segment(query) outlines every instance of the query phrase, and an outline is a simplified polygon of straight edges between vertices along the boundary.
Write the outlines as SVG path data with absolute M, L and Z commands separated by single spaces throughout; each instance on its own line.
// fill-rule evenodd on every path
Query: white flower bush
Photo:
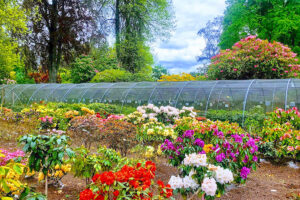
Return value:
M 203 191 L 206 195 L 211 197 L 208 199 L 214 199 L 215 196 L 218 190 L 218 183 L 222 185 L 228 184 L 234 181 L 233 173 L 229 169 L 225 169 L 220 166 L 216 166 L 208 163 L 207 159 L 206 154 L 199 154 L 193 153 L 185 156 L 185 157 L 182 163 L 182 169 L 187 168 L 194 167 L 189 171 L 189 175 L 182 178 L 179 176 L 172 176 L 169 182 L 170 186 L 175 190 L 186 191 L 199 191 L 199 190 Z M 198 182 L 198 178 L 204 176 L 203 182 Z M 190 188 L 191 190 L 185 190 Z
M 197 167 L 202 166 L 207 166 L 207 159 L 206 154 L 199 154 L 193 153 L 188 155 L 184 158 L 183 163 L 184 165 L 189 166 L 193 166 Z
M 215 196 L 217 190 L 217 186 L 216 182 L 214 178 L 211 178 L 205 177 L 203 181 L 201 186 L 201 190 L 205 192 L 207 195 L 211 196 Z
M 180 110 L 174 107 L 170 106 L 164 106 L 158 107 L 152 104 L 148 104 L 147 106 L 141 106 L 137 107 L 137 111 L 141 113 L 142 114 L 142 118 L 148 120 L 153 120 L 161 122 L 165 124 L 173 124 L 175 121 L 176 120 L 183 116 L 190 117 L 196 117 L 196 113 L 193 110 L 195 109 L 192 107 L 184 107 Z

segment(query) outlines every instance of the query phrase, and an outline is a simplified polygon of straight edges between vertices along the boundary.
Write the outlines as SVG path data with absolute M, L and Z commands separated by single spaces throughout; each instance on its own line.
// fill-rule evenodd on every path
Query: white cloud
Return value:
M 196 57 L 200 55 L 201 51 L 205 46 L 204 40 L 200 38 L 197 34 L 198 30 L 205 25 L 207 21 L 212 19 L 217 16 L 222 15 L 225 8 L 225 0 L 173 0 L 177 24 L 177 28 L 172 36 L 169 41 L 165 42 L 158 42 L 152 45 L 153 53 L 155 57 L 157 62 L 162 64 L 168 68 L 171 73 L 189 72 L 195 70 L 197 65 Z

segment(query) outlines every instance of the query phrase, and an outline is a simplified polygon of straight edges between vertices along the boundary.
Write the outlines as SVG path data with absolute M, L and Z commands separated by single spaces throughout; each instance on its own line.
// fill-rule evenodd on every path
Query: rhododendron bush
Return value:
M 147 200 L 156 199 L 172 199 L 173 191 L 170 187 L 170 185 L 166 185 L 160 180 L 155 184 L 154 180 L 155 176 L 156 166 L 154 162 L 148 161 L 145 164 L 139 163 L 134 167 L 125 165 L 120 170 L 115 172 L 109 171 L 104 172 L 100 174 L 96 174 L 92 179 L 92 183 L 89 188 L 85 190 L 80 193 L 80 200 L 96 200 L 113 199 L 117 200 L 126 199 L 143 199 Z M 158 189 L 158 195 L 154 196 L 154 189 Z
M 257 152 L 258 148 L 256 144 L 258 140 L 253 138 L 247 134 L 237 134 L 235 126 L 229 130 L 227 126 L 225 134 L 221 130 L 222 122 L 220 128 L 215 124 L 210 122 L 201 122 L 193 121 L 194 130 L 188 130 L 191 119 L 186 118 L 178 122 L 176 129 L 179 133 L 178 138 L 173 142 L 169 140 L 165 140 L 161 147 L 163 153 L 169 157 L 170 164 L 181 169 L 180 176 L 172 176 L 169 183 L 175 191 L 180 193 L 184 196 L 195 194 L 206 199 L 212 199 L 225 193 L 226 185 L 234 181 L 237 183 L 244 183 L 251 170 L 256 170 L 257 156 Z
M 280 162 L 289 159 L 300 160 L 300 111 L 295 107 L 286 111 L 280 108 L 278 108 L 273 112 L 267 114 L 268 119 L 264 121 L 264 124 L 259 134 L 262 138 L 259 146 L 262 153 L 266 158 L 271 158 L 272 161 L 276 162 Z
M 212 64 L 208 68 L 208 78 L 221 80 L 222 79 L 281 79 L 290 77 L 293 78 L 299 78 L 300 76 L 299 69 L 300 71 L 300 64 L 298 59 L 296 53 L 292 52 L 290 48 L 278 42 L 273 41 L 272 44 L 266 40 L 262 40 L 253 36 L 249 36 L 237 42 L 231 49 L 222 50 L 221 53 L 212 58 Z

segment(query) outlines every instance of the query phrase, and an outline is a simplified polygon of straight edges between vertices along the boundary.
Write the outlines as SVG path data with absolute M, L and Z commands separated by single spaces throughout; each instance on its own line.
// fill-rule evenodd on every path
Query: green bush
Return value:
M 132 75 L 131 73 L 124 70 L 114 69 L 108 69 L 110 70 L 105 70 L 96 74 L 92 79 L 91 82 L 95 83 L 100 82 L 128 82 L 132 80 Z
M 96 73 L 95 71 L 94 62 L 92 58 L 88 56 L 81 56 L 78 58 L 76 58 L 75 62 L 72 63 L 71 76 L 73 84 L 74 83 L 81 83 L 88 82 L 94 77 Z

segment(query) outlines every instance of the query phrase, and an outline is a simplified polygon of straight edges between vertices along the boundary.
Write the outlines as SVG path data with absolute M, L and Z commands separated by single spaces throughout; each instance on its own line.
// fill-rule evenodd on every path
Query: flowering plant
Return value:
M 40 123 L 41 129 L 48 129 L 52 127 L 53 127 L 54 123 L 53 122 L 53 117 L 45 116 L 46 117 L 41 117 L 40 119 L 41 125 Z
M 167 81 L 177 81 L 175 82 L 180 81 L 196 81 L 197 79 L 198 78 L 193 76 L 190 74 L 186 73 L 182 73 L 180 74 L 166 75 L 162 75 L 160 79 L 161 80 L 157 80 L 160 82 Z
M 164 125 L 163 123 L 154 121 L 150 121 L 150 122 L 143 124 L 138 135 L 139 139 L 143 140 L 145 142 L 162 142 L 166 139 L 176 139 L 177 137 L 177 136 L 173 128 L 169 126 Z
M 157 181 L 157 186 L 154 182 L 156 167 L 155 163 L 148 161 L 144 164 L 140 163 L 133 167 L 125 165 L 120 170 L 115 172 L 109 171 L 104 172 L 101 174 L 96 174 L 92 179 L 93 182 L 89 188 L 85 190 L 80 193 L 80 200 L 88 200 L 113 199 L 117 200 L 126 199 L 143 199 L 147 200 L 154 199 L 170 199 L 173 194 L 173 191 L 170 187 L 170 185 L 166 185 L 161 181 Z M 159 189 L 159 194 L 155 196 L 153 195 L 153 191 L 156 186 Z
M 300 130 L 300 112 L 297 107 L 293 107 L 292 109 L 288 109 L 286 112 L 284 109 L 278 108 L 273 112 L 267 113 L 267 118 L 268 116 L 269 120 L 274 122 L 275 123 L 283 124 L 287 122 L 289 122 L 295 129 Z
M 159 107 L 152 105 L 154 104 L 149 104 L 146 106 L 141 106 L 137 107 L 137 111 L 141 113 L 142 113 L 142 118 L 146 120 L 144 121 L 154 120 L 160 122 L 161 122 L 167 125 L 170 124 L 174 124 L 175 120 L 185 116 L 195 117 L 196 113 L 192 110 L 195 108 L 191 107 L 184 107 L 180 110 L 174 107 L 170 106 L 163 106 Z
M 290 48 L 276 41 L 270 43 L 266 40 L 262 40 L 253 35 L 245 38 L 234 44 L 234 46 L 230 49 L 222 50 L 220 54 L 212 57 L 212 64 L 208 68 L 208 74 L 209 78 L 214 79 L 280 79 L 290 77 L 299 77 L 300 73 L 299 74 L 300 67 L 298 59 L 296 58 L 297 54 L 292 52 Z

